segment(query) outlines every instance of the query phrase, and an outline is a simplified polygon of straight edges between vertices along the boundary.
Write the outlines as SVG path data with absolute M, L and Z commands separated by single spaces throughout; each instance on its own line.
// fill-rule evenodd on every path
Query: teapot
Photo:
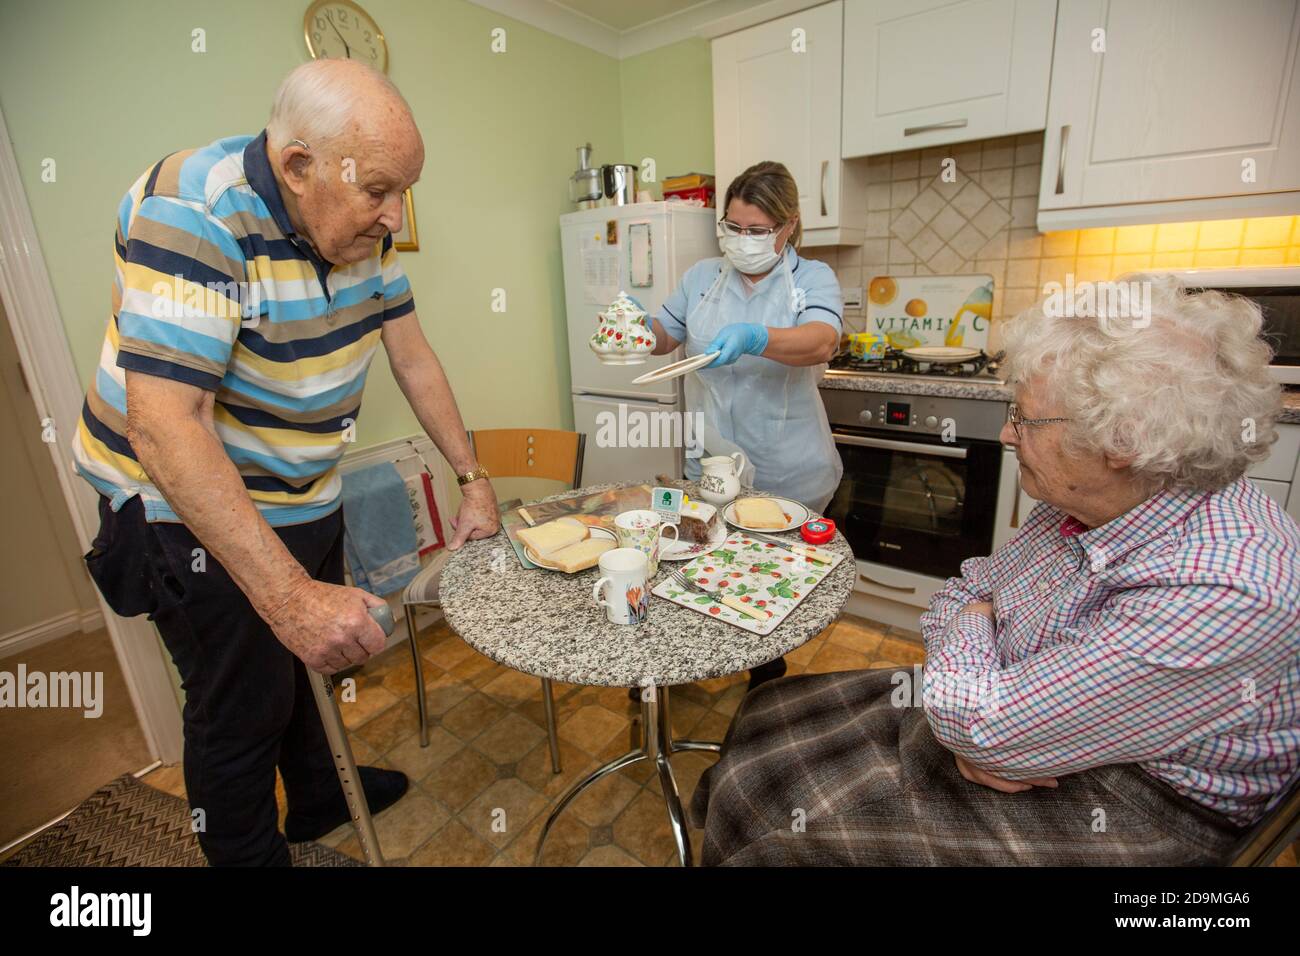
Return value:
M 702 459 L 700 463 L 702 473 L 699 483 L 698 497 L 720 509 L 739 495 L 741 485 L 739 476 L 747 464 L 747 460 L 742 451 L 729 455 L 715 456 Z
M 598 328 L 588 341 L 591 349 L 605 365 L 631 365 L 644 363 L 656 347 L 656 338 L 646 319 L 646 313 L 635 304 L 624 292 L 620 293 L 604 312 L 599 313 Z

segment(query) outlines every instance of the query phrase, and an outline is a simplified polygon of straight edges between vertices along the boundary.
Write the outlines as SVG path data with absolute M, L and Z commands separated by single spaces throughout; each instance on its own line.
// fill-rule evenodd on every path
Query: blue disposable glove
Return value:
M 718 350 L 722 353 L 705 368 L 721 367 L 732 364 L 743 354 L 759 355 L 766 349 L 768 342 L 768 330 L 765 325 L 754 323 L 734 323 L 723 328 L 704 351 L 706 355 Z

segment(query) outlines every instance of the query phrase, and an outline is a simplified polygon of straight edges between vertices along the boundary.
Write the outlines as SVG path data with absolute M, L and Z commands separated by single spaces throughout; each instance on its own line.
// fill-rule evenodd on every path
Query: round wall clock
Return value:
M 313 58 L 332 58 L 360 60 L 386 73 L 388 65 L 388 49 L 384 35 L 372 17 L 352 0 L 317 0 L 307 9 L 304 21 L 304 33 L 307 46 Z

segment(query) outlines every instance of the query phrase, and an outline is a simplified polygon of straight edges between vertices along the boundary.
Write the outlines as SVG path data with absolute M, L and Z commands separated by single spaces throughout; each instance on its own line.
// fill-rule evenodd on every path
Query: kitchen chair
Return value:
M 1261 819 L 1241 840 L 1228 860 L 1228 865 L 1235 867 L 1269 867 L 1283 851 L 1300 837 L 1300 775 L 1296 776 L 1278 804 Z
M 544 429 L 489 429 L 469 432 L 470 445 L 477 461 L 495 478 L 523 477 L 552 479 L 568 483 L 571 489 L 579 487 L 581 481 L 586 435 L 581 433 Z M 443 548 L 406 588 L 403 599 L 410 646 L 414 662 L 421 747 L 428 746 L 428 717 L 421 662 L 416 636 L 415 611 L 416 606 L 440 606 L 439 588 L 441 575 L 449 556 Z M 561 767 L 552 684 L 549 678 L 541 678 L 545 719 L 553 773 L 561 773 Z

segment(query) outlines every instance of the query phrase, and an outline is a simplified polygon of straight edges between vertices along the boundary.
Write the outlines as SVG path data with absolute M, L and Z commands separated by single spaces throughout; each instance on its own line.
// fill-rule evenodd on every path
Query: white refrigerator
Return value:
M 652 356 L 642 365 L 612 366 L 601 363 L 587 344 L 598 323 L 598 315 L 621 291 L 638 301 L 651 317 L 655 315 L 691 265 L 702 259 L 717 256 L 716 210 L 663 201 L 593 208 L 560 216 L 568 338 L 575 430 L 587 434 L 582 484 L 650 480 L 658 474 L 681 476 L 685 451 L 680 445 L 665 447 L 662 429 L 620 429 L 613 423 L 627 423 L 641 415 L 653 422 L 663 422 L 662 412 L 683 413 L 683 378 L 654 385 L 633 385 L 632 379 L 685 356 L 681 347 L 669 355 Z

